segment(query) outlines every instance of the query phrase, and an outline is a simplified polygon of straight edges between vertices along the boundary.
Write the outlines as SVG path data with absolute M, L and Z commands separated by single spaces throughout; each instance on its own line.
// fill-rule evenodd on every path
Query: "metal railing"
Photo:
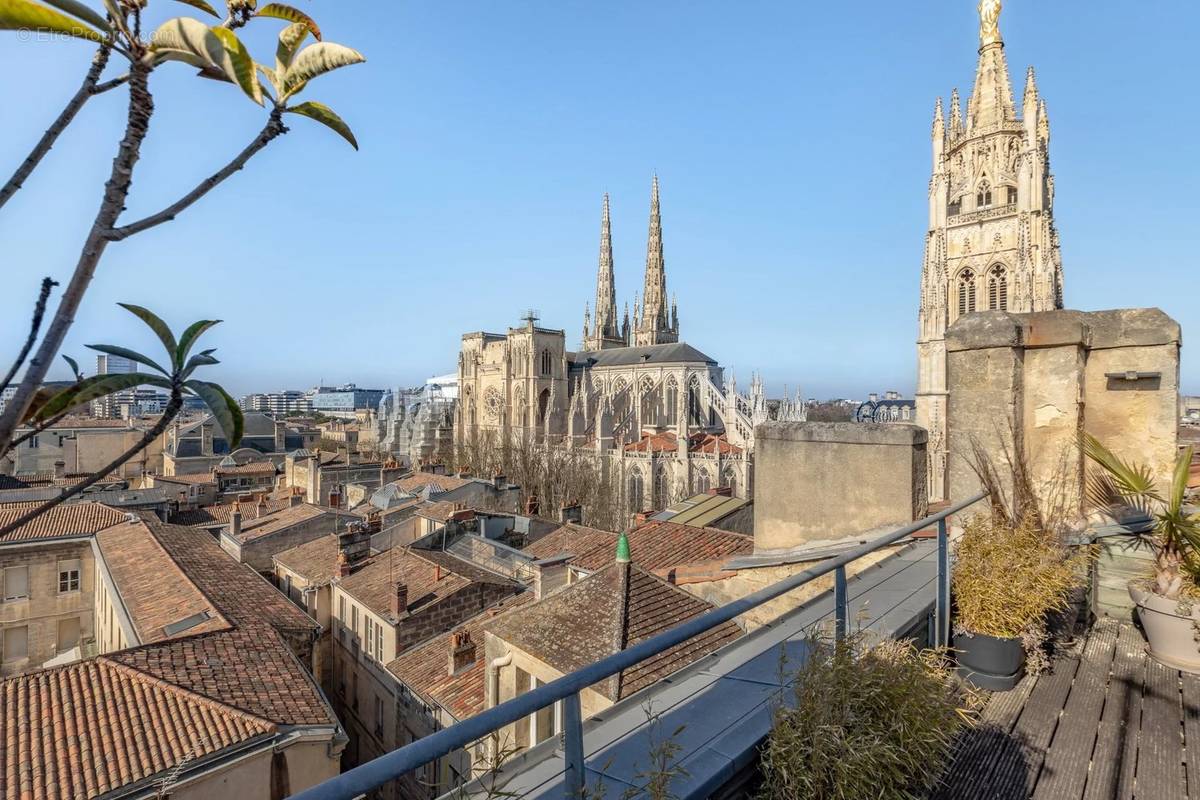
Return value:
M 986 491 L 925 518 L 821 562 L 782 581 L 713 610 L 655 636 L 359 766 L 293 796 L 294 800 L 349 800 L 466 746 L 561 700 L 562 705 L 565 798 L 581 795 L 585 779 L 585 759 L 580 695 L 581 691 L 827 574 L 834 572 L 835 637 L 845 637 L 848 624 L 847 565 L 937 523 L 937 589 L 935 605 L 934 645 L 949 644 L 949 556 L 947 518 L 984 499 Z

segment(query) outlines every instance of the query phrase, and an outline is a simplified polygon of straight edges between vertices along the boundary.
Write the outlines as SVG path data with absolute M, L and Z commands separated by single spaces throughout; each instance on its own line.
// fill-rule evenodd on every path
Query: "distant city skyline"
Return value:
M 673 2 L 604 6 L 527 4 L 402 5 L 384 27 L 348 6 L 321 7 L 322 26 L 330 37 L 362 50 L 369 62 L 329 77 L 322 88 L 354 128 L 363 149 L 357 153 L 317 125 L 296 129 L 179 220 L 109 251 L 62 352 L 90 362 L 84 343 L 107 340 L 144 350 L 152 344 L 115 302 L 147 304 L 178 328 L 202 316 L 226 320 L 210 337 L 223 363 L 212 372 L 234 395 L 352 382 L 367 387 L 415 386 L 455 368 L 461 334 L 480 329 L 503 332 L 530 306 L 578 347 L 585 303 L 593 299 L 602 194 L 611 194 L 617 300 L 631 299 L 644 271 L 651 174 L 660 175 L 667 288 L 678 296 L 681 337 L 735 371 L 740 385 L 761 371 L 771 397 L 799 387 L 806 398 L 858 398 L 892 389 L 911 397 L 916 374 L 914 347 L 934 101 L 971 90 L 979 20 L 973 0 L 871 7 Z M 1200 126 L 1192 95 L 1191 33 L 1200 23 L 1200 7 L 1182 0 L 1137 6 L 1010 0 L 1001 25 L 1015 82 L 1033 64 L 1049 112 L 1068 308 L 1090 309 L 1158 305 L 1190 331 L 1200 320 L 1193 294 L 1200 166 L 1185 154 L 1187 132 Z M 119 135 L 121 101 L 116 93 L 93 101 L 0 218 L 8 290 L 0 298 L 0 337 L 20 342 L 42 275 L 64 279 L 74 264 Z M 221 163 L 261 126 L 261 111 L 223 85 L 195 80 L 186 70 L 163 70 L 153 86 L 159 107 L 134 187 L 130 213 L 152 208 Z M 41 77 L 5 87 L 8 108 L 21 108 L 0 133 L 0 165 L 15 166 L 77 85 L 92 50 L 79 42 L 17 41 L 0 53 L 0 67 Z M 1200 353 L 1182 349 L 1182 390 L 1200 394 Z M 269 48 L 274 25 L 248 35 L 253 48 Z

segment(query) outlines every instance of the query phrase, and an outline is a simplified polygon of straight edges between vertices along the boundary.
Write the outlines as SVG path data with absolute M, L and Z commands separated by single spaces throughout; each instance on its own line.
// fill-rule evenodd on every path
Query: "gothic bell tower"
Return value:
M 987 310 L 1030 312 L 1062 308 L 1063 278 L 1057 231 L 1053 220 L 1054 180 L 1049 167 L 1049 126 L 1045 102 L 1039 97 L 1033 68 L 1028 69 L 1020 115 L 1016 111 L 999 24 L 1001 0 L 980 0 L 980 52 L 974 87 L 964 118 L 956 88 L 952 94 L 948 121 L 939 97 L 935 107 L 932 134 L 933 173 L 929 184 L 929 227 L 926 235 L 919 308 L 917 422 L 929 431 L 929 499 L 945 499 L 947 390 L 945 331 L 962 315 Z

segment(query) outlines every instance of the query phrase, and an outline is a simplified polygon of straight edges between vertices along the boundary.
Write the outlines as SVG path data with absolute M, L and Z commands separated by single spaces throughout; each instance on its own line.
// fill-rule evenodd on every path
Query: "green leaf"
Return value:
M 284 4 L 271 3 L 256 12 L 255 16 L 276 18 L 286 20 L 290 22 L 304 24 L 308 29 L 319 42 L 322 36 L 319 28 L 312 18 L 295 8 Z
M 298 52 L 283 78 L 284 88 L 290 90 L 298 84 L 304 83 L 314 78 L 345 66 L 365 62 L 365 56 L 351 48 L 328 42 L 318 42 L 304 48 Z
M 198 367 L 218 364 L 221 362 L 214 357 L 206 353 L 201 353 L 191 357 L 188 361 L 181 373 L 181 377 L 186 378 Z
M 248 96 L 259 105 L 263 104 L 261 88 L 256 78 L 254 63 L 245 46 L 231 30 L 214 25 L 210 30 L 223 43 L 227 58 L 225 69 Z
M 47 4 L 75 17 L 90 23 L 105 34 L 111 32 L 110 26 L 105 17 L 78 0 L 42 0 Z
M 173 366 L 178 367 L 178 363 L 174 363 L 177 349 L 176 340 L 168 325 L 160 318 L 152 312 L 145 308 L 134 304 L 118 303 L 118 305 L 132 313 L 144 322 L 156 334 L 172 361 Z M 165 370 L 160 371 L 171 374 Z
M 296 52 L 303 43 L 310 31 L 306 24 L 295 23 L 286 27 L 280 32 L 276 55 L 276 69 L 277 79 L 281 82 Z
M 196 66 L 216 65 L 225 60 L 225 46 L 217 36 L 213 34 L 208 26 L 196 19 L 187 17 L 178 17 L 166 21 L 155 30 L 150 38 L 149 51 L 162 59 L 183 61 Z
M 79 385 L 67 388 L 52 397 L 40 407 L 35 415 L 36 419 L 43 420 L 65 410 L 117 392 L 143 385 L 152 385 L 171 389 L 171 381 L 161 377 L 142 373 L 128 373 L 111 375 L 97 375 L 83 380 Z
M 177 0 L 177 1 L 188 5 L 205 12 L 219 19 L 220 15 L 211 5 L 203 0 Z
M 142 354 L 127 348 L 111 345 L 96 344 L 98 345 L 84 345 L 87 347 L 96 351 L 129 359 L 149 367 L 168 376 L 172 374 L 150 358 Z
M 182 363 L 189 353 L 196 340 L 208 330 L 221 322 L 221 320 L 200 320 L 189 326 L 181 336 L 175 354 L 175 363 Z
M 77 362 L 71 357 L 63 354 L 62 357 L 71 367 L 73 377 L 78 381 L 82 381 L 82 376 Z
M 282 95 L 282 88 L 279 83 L 275 70 L 255 61 L 254 67 L 266 77 L 275 93 L 277 97 Z
M 0 0 L 0 30 L 19 30 L 55 33 L 98 42 L 104 41 L 105 36 L 77 19 L 72 18 L 52 8 L 26 0 Z
M 334 112 L 328 107 L 318 102 L 309 101 L 284 109 L 285 112 L 299 114 L 319 122 L 336 132 L 352 145 L 358 151 L 358 144 L 352 132 L 346 123 Z
M 184 385 L 202 399 L 206 404 L 224 433 L 232 450 L 240 443 L 243 433 L 244 419 L 241 409 L 229 394 L 218 384 L 196 380 L 189 380 Z

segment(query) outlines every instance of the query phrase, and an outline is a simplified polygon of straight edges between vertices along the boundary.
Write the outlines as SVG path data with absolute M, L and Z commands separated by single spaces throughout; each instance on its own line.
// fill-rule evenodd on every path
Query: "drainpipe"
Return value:
M 494 706 L 499 704 L 499 670 L 511 664 L 513 656 L 511 650 L 504 655 L 493 659 L 489 665 L 490 674 L 489 678 L 491 698 Z M 493 750 L 491 756 L 497 759 L 499 750 L 499 730 L 492 732 L 490 737 Z

